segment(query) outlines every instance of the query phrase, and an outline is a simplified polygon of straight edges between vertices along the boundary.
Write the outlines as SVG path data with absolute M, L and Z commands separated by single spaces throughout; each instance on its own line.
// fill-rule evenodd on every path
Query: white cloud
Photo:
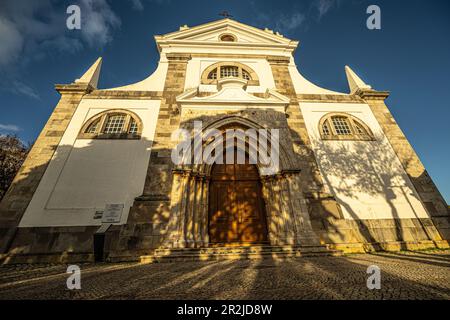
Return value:
M 14 80 L 10 85 L 9 89 L 7 90 L 11 92 L 19 95 L 23 95 L 34 99 L 40 100 L 40 97 L 38 93 L 33 88 L 22 82 L 17 80 Z
M 22 95 L 34 99 L 39 100 L 41 99 L 38 93 L 35 89 L 23 82 L 19 80 L 13 75 L 7 75 L 4 77 L 0 77 L 0 92 L 6 92 L 11 93 L 17 95 Z
M 299 28 L 307 29 L 312 20 L 319 22 L 323 16 L 335 7 L 339 7 L 341 0 L 314 0 L 307 5 L 308 6 L 297 5 L 297 3 L 290 8 L 290 12 L 288 13 L 278 11 L 270 12 L 262 11 L 260 8 L 260 2 L 249 0 L 250 4 L 252 8 L 253 14 L 251 18 L 255 23 L 261 27 L 268 27 L 273 26 L 276 30 L 284 32 L 289 32 Z
M 136 10 L 141 11 L 145 8 L 144 7 L 141 0 L 131 0 L 132 2 L 132 8 Z
M 140 11 L 143 11 L 144 9 L 144 2 L 148 2 L 155 3 L 159 5 L 161 5 L 166 4 L 171 2 L 171 0 L 130 0 L 132 3 L 132 9 Z
M 112 40 L 112 33 L 115 28 L 120 27 L 121 22 L 118 16 L 114 13 L 105 0 L 81 0 L 81 17 L 82 15 L 81 32 L 82 38 L 92 47 L 99 46 L 103 46 Z
M 338 0 L 317 0 L 313 2 L 313 5 L 317 11 L 319 20 L 331 9 L 335 6 L 337 6 L 339 5 Z
M 277 24 L 277 28 L 284 31 L 289 31 L 297 28 L 301 26 L 304 21 L 305 21 L 306 17 L 303 13 L 297 12 L 291 15 L 287 16 L 286 15 L 282 15 L 278 23 Z
M 23 46 L 23 38 L 20 33 L 12 22 L 4 17 L 0 17 L 0 43 L 3 45 L 0 45 L 0 64 L 7 64 L 14 63 L 18 58 L 22 50 Z
M 18 126 L 10 124 L 0 124 L 0 130 L 5 131 L 9 131 L 16 132 L 21 130 Z
M 45 49 L 49 52 L 56 50 L 75 53 L 86 47 L 92 47 L 101 48 L 112 40 L 114 30 L 120 26 L 121 22 L 119 17 L 114 13 L 106 0 L 81 0 L 77 3 L 81 9 L 81 30 L 75 30 L 71 31 L 66 28 L 66 20 L 68 16 L 66 12 L 66 4 L 49 0 L 11 0 L 2 2 L 2 10 L 0 10 L 0 69 L 11 68 L 13 64 L 25 63 L 37 56 L 39 57 L 46 54 Z

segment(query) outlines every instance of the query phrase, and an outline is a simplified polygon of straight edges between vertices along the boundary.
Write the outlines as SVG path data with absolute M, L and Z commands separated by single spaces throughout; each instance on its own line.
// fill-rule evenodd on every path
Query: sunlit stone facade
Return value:
M 149 77 L 137 83 L 115 88 L 97 89 L 102 59 L 98 59 L 82 77 L 67 85 L 55 85 L 61 98 L 0 206 L 2 260 L 6 262 L 22 261 L 76 261 L 93 260 L 96 254 L 107 260 L 135 260 L 160 248 L 197 248 L 229 244 L 277 246 L 319 246 L 351 252 L 386 249 L 448 247 L 449 218 L 447 205 L 385 105 L 388 92 L 374 90 L 360 79 L 349 67 L 345 68 L 351 93 L 336 92 L 318 87 L 304 78 L 296 67 L 293 55 L 299 43 L 267 29 L 261 30 L 227 18 L 194 27 L 182 27 L 178 31 L 155 37 L 160 56 L 158 67 Z M 178 143 L 172 139 L 172 133 L 179 128 L 192 129 L 194 121 L 201 121 L 204 129 L 277 129 L 279 133 L 279 165 L 276 172 L 266 173 L 258 164 L 254 167 L 256 174 L 246 180 L 241 174 L 245 167 L 234 167 L 234 174 L 226 173 L 231 167 L 218 167 L 214 164 L 174 164 L 170 155 Z M 104 218 L 112 213 L 112 221 Z M 109 211 L 112 204 L 118 211 Z

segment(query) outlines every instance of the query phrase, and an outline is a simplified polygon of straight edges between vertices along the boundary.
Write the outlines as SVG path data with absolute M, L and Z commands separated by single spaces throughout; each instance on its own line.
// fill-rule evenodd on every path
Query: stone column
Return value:
M 265 206 L 267 217 L 267 225 L 269 238 L 271 245 L 276 245 L 280 244 L 279 233 L 279 218 L 276 210 L 276 206 L 277 200 L 275 200 L 275 196 L 273 192 L 273 184 L 274 176 L 261 176 L 262 187 L 262 191 L 263 197 L 265 201 Z
M 195 195 L 195 201 L 193 213 L 194 224 L 193 235 L 193 239 L 196 247 L 202 247 L 204 243 L 202 233 L 204 222 L 203 202 L 204 184 L 204 180 L 205 180 L 203 175 L 197 174 L 195 177 L 196 184 Z
M 186 247 L 186 232 L 188 220 L 187 215 L 189 203 L 190 183 L 190 171 L 184 171 L 182 179 L 182 189 L 180 203 L 178 230 L 178 234 L 172 245 L 172 246 L 177 247 Z
M 268 229 L 270 241 L 272 245 L 295 244 L 295 239 L 294 222 L 292 218 L 292 209 L 290 206 L 289 195 L 285 179 L 280 173 L 272 176 L 266 176 L 262 178 L 263 188 L 263 195 L 266 201 L 266 205 Z
M 201 212 L 202 212 L 201 219 L 202 224 L 201 227 L 201 234 L 202 246 L 206 246 L 205 247 L 209 245 L 209 191 L 210 177 L 204 175 L 202 183 L 203 184 L 202 191 Z
M 283 223 L 283 227 L 282 231 L 283 235 L 283 242 L 287 244 L 295 244 L 295 221 L 291 206 L 290 205 L 290 196 L 285 176 L 282 174 L 276 174 L 276 182 L 279 188 L 279 195 L 280 207 L 281 209 L 280 214 L 282 217 Z
M 284 244 L 284 240 L 285 220 L 283 219 L 281 203 L 281 191 L 279 185 L 275 176 L 273 176 L 270 181 L 270 187 L 272 199 L 271 201 L 272 205 L 272 216 L 273 228 L 276 233 L 275 240 L 277 245 Z
M 306 200 L 304 197 L 300 184 L 300 175 L 296 172 L 285 173 L 285 182 L 288 189 L 289 199 L 291 203 L 292 212 L 295 228 L 295 243 L 298 245 L 319 245 L 320 241 L 312 227 Z
M 195 175 L 191 174 L 188 178 L 188 193 L 185 195 L 187 200 L 186 213 L 186 221 L 184 233 L 184 243 L 185 247 L 194 247 L 195 245 L 194 241 L 195 215 L 195 201 L 197 189 L 197 183 Z
M 165 246 L 172 247 L 174 242 L 178 241 L 179 235 L 180 225 L 182 222 L 183 217 L 181 212 L 182 208 L 182 202 L 184 191 L 186 186 L 184 176 L 184 170 L 173 170 L 173 180 L 171 196 L 171 205 L 170 203 L 171 217 L 172 217 L 168 222 L 165 240 L 162 246 L 167 247 Z

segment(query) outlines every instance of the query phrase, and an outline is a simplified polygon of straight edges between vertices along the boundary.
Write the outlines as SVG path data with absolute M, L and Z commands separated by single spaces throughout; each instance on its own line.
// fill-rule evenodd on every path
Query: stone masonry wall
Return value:
M 291 132 L 291 139 L 293 143 L 294 151 L 297 156 L 296 161 L 301 171 L 302 186 L 305 193 L 314 193 L 322 191 L 323 183 L 311 146 L 304 119 L 299 108 L 297 96 L 294 87 L 288 68 L 289 58 L 281 57 L 267 57 L 271 67 L 277 91 L 291 99 L 290 103 L 286 111 L 288 125 Z
M 173 166 L 171 158 L 171 151 L 175 144 L 171 140 L 171 133 L 180 126 L 180 116 L 176 101 L 176 97 L 184 91 L 187 64 L 190 59 L 190 55 L 184 54 L 166 54 L 169 61 L 167 74 L 161 100 L 161 104 L 145 183 L 143 195 L 137 198 L 129 214 L 127 225 L 113 227 L 107 233 L 107 240 L 110 260 L 119 259 L 118 256 L 134 256 L 149 253 L 161 244 L 170 214 L 170 196 L 173 177 L 172 172 Z

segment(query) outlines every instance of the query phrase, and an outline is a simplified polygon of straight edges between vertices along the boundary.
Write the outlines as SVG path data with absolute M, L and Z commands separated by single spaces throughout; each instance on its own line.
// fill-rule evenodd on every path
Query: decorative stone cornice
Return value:
M 269 63 L 271 64 L 286 65 L 290 63 L 290 57 L 282 56 L 267 56 L 266 58 Z
M 167 53 L 166 56 L 167 60 L 168 60 L 171 62 L 188 62 L 190 59 L 191 61 L 191 55 L 187 53 Z
M 292 175 L 299 174 L 301 171 L 301 169 L 286 169 L 281 171 L 281 174 L 286 175 Z
M 82 83 L 74 83 L 72 84 L 56 84 L 55 86 L 55 90 L 59 92 L 60 94 L 71 93 L 89 93 L 96 89 L 92 86 L 88 84 Z
M 186 171 L 180 168 L 175 168 L 177 169 L 173 169 L 172 172 L 174 175 L 181 175 Z
M 218 109 L 237 110 L 256 107 L 269 108 L 285 112 L 286 108 L 290 101 L 290 99 L 274 90 L 268 89 L 263 99 L 247 92 L 244 88 L 245 84 L 242 79 L 224 79 L 220 86 L 219 92 L 206 96 L 199 96 L 199 88 L 188 90 L 175 98 L 181 109 L 189 109 L 204 108 L 206 104 L 209 109 L 218 108 Z
M 135 198 L 135 201 L 169 201 L 170 199 L 171 198 L 167 195 L 163 194 L 154 194 L 152 195 L 142 195 Z
M 144 100 L 158 100 L 162 98 L 162 91 L 139 91 L 117 90 L 94 90 L 87 95 L 86 98 L 93 99 L 130 99 L 137 100 L 135 99 Z
M 335 94 L 297 94 L 297 98 L 299 102 L 318 103 L 362 103 L 364 102 L 362 98 L 360 96 L 356 95 L 349 95 L 345 94 L 341 95 Z
M 278 179 L 283 179 L 287 177 L 288 176 L 296 175 L 300 173 L 302 171 L 299 169 L 284 169 L 286 170 L 281 170 L 280 172 L 270 175 L 263 175 L 260 177 L 262 181 L 272 181 Z
M 355 95 L 359 96 L 363 99 L 380 100 L 384 100 L 389 96 L 390 92 L 386 91 L 379 91 L 368 89 L 358 89 L 355 93 Z
M 306 199 L 315 200 L 326 200 L 324 199 L 336 200 L 335 196 L 331 194 L 318 191 L 316 192 L 308 192 L 304 193 L 304 195 Z

